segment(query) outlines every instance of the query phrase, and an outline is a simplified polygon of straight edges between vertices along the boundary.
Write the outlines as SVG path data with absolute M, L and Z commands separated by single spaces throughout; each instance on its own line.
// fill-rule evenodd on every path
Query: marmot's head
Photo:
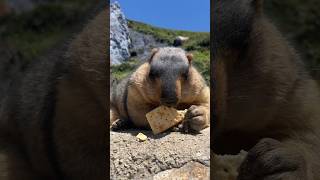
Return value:
M 213 52 L 220 51 L 241 49 L 247 45 L 249 39 L 249 35 L 253 27 L 254 22 L 258 19 L 263 15 L 263 0 L 217 0 L 213 9 L 212 14 L 213 15 L 212 22 L 214 27 L 213 30 L 213 39 L 212 48 Z
M 186 52 L 180 48 L 167 47 L 163 48 L 153 49 L 151 57 L 149 61 L 150 67 L 148 78 L 152 84 L 152 86 L 160 88 L 159 93 L 160 91 L 160 101 L 161 105 L 171 106 L 175 106 L 179 103 L 181 96 L 181 88 L 182 84 L 188 80 L 189 72 L 191 66 L 192 54 L 186 54 Z

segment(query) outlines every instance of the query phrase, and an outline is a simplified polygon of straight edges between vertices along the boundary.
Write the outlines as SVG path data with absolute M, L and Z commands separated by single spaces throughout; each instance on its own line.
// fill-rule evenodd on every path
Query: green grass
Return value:
M 83 20 L 83 16 L 86 15 L 89 10 L 95 3 L 82 0 L 68 0 L 61 3 L 51 3 L 44 5 L 40 5 L 31 11 L 18 14 L 12 14 L 0 18 L 0 40 L 6 42 L 17 50 L 22 53 L 23 60 L 28 61 L 35 59 L 44 52 L 68 37 L 72 36 L 73 27 Z
M 204 50 L 206 51 L 194 51 L 192 52 L 194 56 L 193 64 L 197 69 L 204 77 L 207 83 L 209 84 L 210 80 L 210 68 L 209 70 L 210 64 L 210 51 L 208 50 Z M 135 70 L 140 63 L 139 60 L 132 58 L 119 65 L 115 65 L 111 66 L 110 72 L 113 76 L 115 79 L 120 80 L 124 78 L 128 75 Z
M 139 62 L 139 61 L 135 59 L 131 59 L 119 65 L 115 65 L 111 66 L 110 72 L 115 79 L 120 80 L 124 78 L 132 72 L 133 72 L 136 67 L 138 66 Z
M 98 0 L 91 1 L 81 0 L 67 0 L 62 3 L 51 3 L 38 6 L 34 10 L 20 14 L 12 14 L 8 16 L 0 18 L 0 40 L 6 42 L 22 54 L 23 61 L 31 61 L 35 59 L 55 45 L 72 36 L 73 27 L 83 20 L 83 16 L 86 16 L 89 9 L 93 7 Z M 210 59 L 209 52 L 210 40 L 209 33 L 201 32 L 178 31 L 155 27 L 139 22 L 129 20 L 129 27 L 142 33 L 154 36 L 157 41 L 169 44 L 172 44 L 175 37 L 178 36 L 186 36 L 190 38 L 183 46 L 184 49 L 194 54 L 194 59 L 193 63 L 209 83 L 209 65 Z M 120 65 L 111 67 L 111 72 L 115 78 L 122 79 L 134 70 L 140 61 L 136 59 L 131 59 L 131 60 Z
M 169 44 L 173 44 L 173 40 L 174 40 L 176 36 L 186 36 L 190 38 L 183 46 L 183 48 L 189 51 L 198 50 L 204 50 L 209 48 L 210 44 L 210 34 L 207 32 L 195 32 L 176 30 L 172 30 L 161 28 L 156 27 L 146 24 L 135 21 L 129 20 L 128 25 L 131 28 L 139 32 L 150 35 L 154 36 L 157 41 L 162 42 Z
M 193 64 L 197 69 L 203 76 L 208 84 L 209 84 L 210 80 L 210 50 L 205 50 L 203 51 L 194 51 L 192 52 L 194 56 Z
M 152 35 L 158 42 L 164 42 L 162 43 L 172 44 L 175 37 L 178 36 L 186 36 L 190 38 L 183 46 L 182 48 L 189 52 L 191 52 L 194 56 L 193 64 L 199 71 L 204 77 L 207 83 L 209 84 L 210 78 L 210 34 L 203 32 L 196 32 L 171 30 L 162 28 L 158 28 L 153 26 L 138 22 L 129 20 L 128 24 L 130 28 L 131 28 L 137 31 L 148 35 Z M 111 73 L 117 80 L 121 79 L 125 77 L 137 67 L 139 60 L 135 59 L 126 62 L 120 65 L 115 65 L 111 67 Z

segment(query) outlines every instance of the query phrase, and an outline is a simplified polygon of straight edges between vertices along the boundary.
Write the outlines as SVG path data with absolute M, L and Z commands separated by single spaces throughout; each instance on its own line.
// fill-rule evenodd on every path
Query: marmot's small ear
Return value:
M 160 50 L 158 48 L 154 48 L 151 50 L 152 54 L 154 54 Z
M 264 0 L 252 0 L 251 2 L 254 6 L 256 10 L 258 13 L 262 13 L 263 11 L 263 6 Z
M 187 53 L 186 55 L 189 62 L 190 65 L 193 59 L 193 54 L 191 53 Z
M 158 48 L 153 48 L 151 51 L 151 55 L 149 59 L 149 64 L 151 62 L 154 56 L 159 50 Z

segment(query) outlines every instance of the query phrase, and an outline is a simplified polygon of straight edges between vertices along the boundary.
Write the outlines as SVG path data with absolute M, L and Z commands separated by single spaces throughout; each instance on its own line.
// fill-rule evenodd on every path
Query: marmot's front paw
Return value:
M 185 116 L 185 118 L 183 124 L 184 131 L 187 132 L 190 130 L 193 131 L 198 132 L 209 126 L 209 112 L 208 108 L 209 107 L 192 105 L 188 110 Z
M 280 180 L 284 179 L 293 180 L 304 179 L 308 179 L 305 159 L 301 152 L 294 150 L 291 146 L 291 148 L 286 147 L 284 144 L 274 139 L 267 138 L 263 139 L 248 152 L 247 156 L 239 169 L 239 173 L 238 180 L 255 180 L 259 179 L 268 180 Z
M 128 128 L 129 126 L 130 128 L 130 122 L 127 120 L 122 119 L 118 119 L 116 120 L 110 125 L 110 129 L 113 131 L 117 131 Z

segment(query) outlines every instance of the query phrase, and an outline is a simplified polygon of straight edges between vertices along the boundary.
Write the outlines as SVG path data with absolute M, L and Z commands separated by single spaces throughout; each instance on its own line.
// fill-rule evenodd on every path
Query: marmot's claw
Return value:
M 186 114 L 185 119 L 183 125 L 185 133 L 186 132 L 191 131 L 198 132 L 207 127 L 208 125 L 207 111 L 206 107 L 192 105 L 188 110 Z
M 178 125 L 173 127 L 172 130 L 172 131 L 177 132 L 183 132 L 183 124 L 182 123 L 178 124 Z
M 121 119 L 118 119 L 116 120 L 111 124 L 110 129 L 113 131 L 117 131 L 124 128 L 127 124 L 127 122 L 126 121 Z

